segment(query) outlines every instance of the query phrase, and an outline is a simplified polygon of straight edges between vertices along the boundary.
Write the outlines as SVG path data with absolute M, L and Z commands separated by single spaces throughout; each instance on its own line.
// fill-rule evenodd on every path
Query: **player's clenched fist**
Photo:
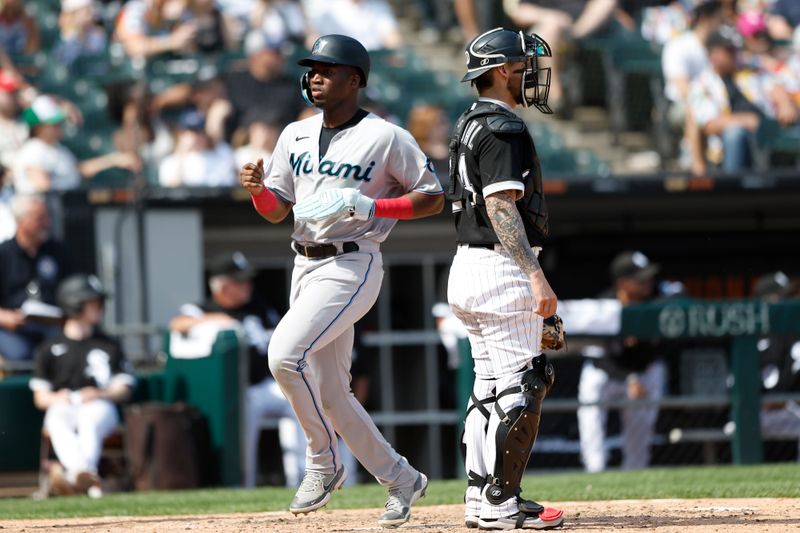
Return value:
M 256 163 L 247 163 L 242 168 L 239 175 L 241 185 L 250 193 L 255 196 L 259 195 L 264 189 L 263 180 L 264 174 L 263 163 L 263 159 L 259 158 Z
M 533 272 L 530 276 L 532 290 L 536 306 L 535 313 L 545 318 L 548 318 L 557 312 L 557 297 L 544 276 L 541 270 Z

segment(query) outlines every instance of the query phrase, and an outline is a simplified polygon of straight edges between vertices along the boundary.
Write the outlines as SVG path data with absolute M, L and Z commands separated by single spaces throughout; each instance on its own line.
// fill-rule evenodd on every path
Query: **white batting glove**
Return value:
M 352 188 L 344 188 L 342 189 L 330 189 L 316 193 L 304 199 L 296 204 L 293 209 L 295 219 L 299 221 L 318 221 L 341 217 L 352 217 L 358 220 L 366 220 L 372 217 L 374 206 L 374 201 Z
M 357 220 L 368 220 L 373 217 L 375 204 L 374 200 L 362 194 L 358 190 L 351 188 L 339 189 L 342 191 L 345 204 L 348 208 L 351 217 Z

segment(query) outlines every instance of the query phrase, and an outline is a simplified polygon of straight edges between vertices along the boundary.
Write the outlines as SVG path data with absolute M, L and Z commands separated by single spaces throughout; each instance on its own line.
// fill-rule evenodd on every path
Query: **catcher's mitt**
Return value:
M 547 350 L 557 351 L 566 347 L 566 339 L 562 320 L 558 315 L 554 315 L 543 320 L 543 324 L 541 344 L 541 350 Z

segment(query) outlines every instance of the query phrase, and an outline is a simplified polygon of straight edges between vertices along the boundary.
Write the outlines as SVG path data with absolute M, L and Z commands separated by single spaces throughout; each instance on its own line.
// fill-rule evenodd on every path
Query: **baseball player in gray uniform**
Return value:
M 475 381 L 465 420 L 465 468 L 469 479 L 465 499 L 465 525 L 485 529 L 549 529 L 563 524 L 563 512 L 520 498 L 520 484 L 537 435 L 542 403 L 554 380 L 554 371 L 541 350 L 542 320 L 556 313 L 556 296 L 543 273 L 537 257 L 549 229 L 539 161 L 526 125 L 512 110 L 520 104 L 548 113 L 549 68 L 541 68 L 538 58 L 551 56 L 549 46 L 539 36 L 497 28 L 475 38 L 467 47 L 468 70 L 462 81 L 472 81 L 481 97 L 460 116 L 450 143 L 450 187 L 448 191 L 454 213 L 458 247 L 450 272 L 447 297 L 451 307 L 468 332 L 474 363 Z
M 390 528 L 409 521 L 411 504 L 425 493 L 428 480 L 390 446 L 350 390 L 350 371 L 354 334 L 353 324 L 367 313 L 378 297 L 382 279 L 382 258 L 379 247 L 399 219 L 421 218 L 441 212 L 444 202 L 442 189 L 431 164 L 409 133 L 358 107 L 359 88 L 366 86 L 369 70 L 369 54 L 354 38 L 330 34 L 316 40 L 310 55 L 298 63 L 311 69 L 300 79 L 304 98 L 323 112 L 289 125 L 282 133 L 266 170 L 261 160 L 244 165 L 240 173 L 241 184 L 251 193 L 256 210 L 268 221 L 279 224 L 292 210 L 295 219 L 292 247 L 297 254 L 291 283 L 290 308 L 273 333 L 269 349 L 269 368 L 293 408 L 308 439 L 306 475 L 289 509 L 295 514 L 312 512 L 328 503 L 332 491 L 342 486 L 347 474 L 342 465 L 335 432 L 341 436 L 364 467 L 390 492 L 379 525 Z

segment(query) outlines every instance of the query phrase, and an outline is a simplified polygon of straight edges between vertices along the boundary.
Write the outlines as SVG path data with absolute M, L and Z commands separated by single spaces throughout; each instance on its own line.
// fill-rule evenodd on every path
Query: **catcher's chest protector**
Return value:
M 474 175 L 477 166 L 472 149 L 472 142 L 478 130 L 477 120 L 484 118 L 482 125 L 493 134 L 508 135 L 523 135 L 535 160 L 532 175 L 526 179 L 525 194 L 516 204 L 526 223 L 543 237 L 547 237 L 549 233 L 548 212 L 543 191 L 540 167 L 533 142 L 522 119 L 512 112 L 496 104 L 479 105 L 475 104 L 459 118 L 449 144 L 449 183 L 446 196 L 453 204 L 453 213 L 464 211 L 470 216 L 482 220 L 488 220 L 485 204 L 479 177 Z M 465 241 L 473 241 L 467 237 Z

